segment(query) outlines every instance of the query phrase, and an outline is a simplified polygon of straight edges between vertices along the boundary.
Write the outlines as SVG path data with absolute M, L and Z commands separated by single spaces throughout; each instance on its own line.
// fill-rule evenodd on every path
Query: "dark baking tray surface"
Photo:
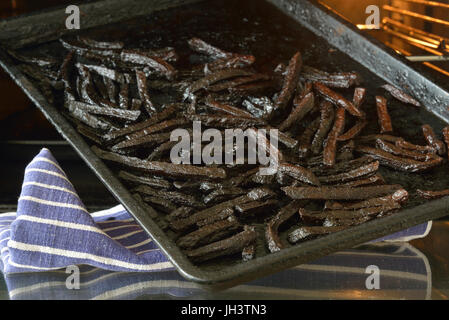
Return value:
M 81 34 L 104 40 L 123 40 L 128 47 L 153 47 L 174 46 L 179 53 L 187 52 L 186 40 L 194 36 L 202 38 L 228 50 L 239 52 L 249 52 L 256 55 L 259 68 L 273 68 L 277 63 L 288 60 L 294 52 L 301 50 L 306 64 L 330 71 L 358 71 L 365 80 L 363 84 L 369 91 L 371 98 L 366 109 L 374 110 L 372 98 L 378 87 L 387 81 L 413 93 L 427 108 L 418 109 L 391 102 L 391 113 L 396 130 L 406 139 L 416 143 L 424 143 L 419 138 L 420 124 L 429 123 L 437 130 L 441 130 L 449 118 L 446 107 L 449 100 L 449 94 L 409 66 L 406 61 L 376 41 L 364 37 L 357 29 L 314 1 L 300 0 L 241 1 L 229 0 L 205 1 L 155 1 L 134 0 L 122 6 L 127 8 L 117 11 L 119 0 L 88 2 L 81 8 L 89 22 L 88 29 L 79 30 Z M 193 265 L 176 246 L 170 235 L 163 232 L 104 163 L 91 150 L 89 146 L 60 112 L 61 102 L 56 106 L 50 105 L 31 82 L 20 73 L 2 48 L 0 52 L 0 64 L 11 76 L 48 118 L 62 135 L 75 149 L 113 194 L 130 212 L 160 247 L 183 276 L 193 281 L 215 288 L 227 287 L 307 262 L 336 251 L 351 247 L 448 214 L 449 198 L 424 203 L 412 194 L 416 188 L 448 188 L 449 176 L 442 167 L 425 174 L 405 174 L 383 169 L 382 173 L 389 182 L 402 184 L 404 188 L 412 192 L 411 199 L 404 209 L 390 216 L 372 221 L 340 232 L 293 246 L 274 254 L 268 254 L 262 242 L 258 245 L 257 258 L 245 263 L 225 259 L 198 266 Z M 63 8 L 0 22 L 0 27 L 7 31 L 0 36 L 0 42 L 6 47 L 22 47 L 29 52 L 48 52 L 52 54 L 63 54 L 62 48 L 55 39 L 68 31 L 64 29 Z M 373 120 L 376 115 L 370 111 L 368 115 Z M 98 25 L 92 17 L 99 16 Z M 30 37 L 23 36 L 28 29 Z M 41 22 L 44 16 L 48 23 Z M 264 232 L 261 224 L 259 232 Z

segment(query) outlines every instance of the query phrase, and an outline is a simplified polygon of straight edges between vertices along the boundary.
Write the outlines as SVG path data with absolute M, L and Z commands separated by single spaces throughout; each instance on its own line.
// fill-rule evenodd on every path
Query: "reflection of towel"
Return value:
M 51 270 L 73 265 L 85 264 L 113 271 L 155 271 L 173 267 L 143 230 L 121 206 L 105 211 L 89 214 L 66 175 L 48 149 L 43 149 L 26 168 L 24 181 L 18 204 L 17 214 L 12 213 L 0 215 L 0 242 L 2 269 L 4 273 L 10 273 Z M 398 237 L 411 237 L 422 236 L 428 228 L 426 224 L 401 232 Z
M 186 281 L 175 271 L 168 271 L 145 273 L 112 272 L 86 266 L 80 267 L 80 290 L 69 290 L 65 287 L 68 274 L 63 270 L 30 274 L 13 274 L 5 276 L 9 297 L 16 300 L 33 299 L 102 299 L 171 298 L 254 299 L 425 299 L 430 297 L 431 281 L 430 268 L 427 259 L 424 255 L 407 243 L 376 243 L 330 255 L 309 264 L 305 264 L 219 293 L 210 293 L 193 283 Z M 365 283 L 369 274 L 364 272 L 369 265 L 376 265 L 380 271 L 379 285 L 381 290 L 367 290 Z

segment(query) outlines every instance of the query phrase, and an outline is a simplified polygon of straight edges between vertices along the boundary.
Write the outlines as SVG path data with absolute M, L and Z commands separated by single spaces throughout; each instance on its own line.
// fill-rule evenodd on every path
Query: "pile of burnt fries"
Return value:
M 422 172 L 442 165 L 449 140 L 449 126 L 442 133 L 445 143 L 440 140 L 428 124 L 421 128 L 428 145 L 415 145 L 395 135 L 388 109 L 387 97 L 418 108 L 421 104 L 400 90 L 390 85 L 383 86 L 385 96 L 376 96 L 379 129 L 378 134 L 362 135 L 367 123 L 364 107 L 366 93 L 356 72 L 329 73 L 304 65 L 300 53 L 295 53 L 287 65 L 280 63 L 270 74 L 255 70 L 256 58 L 252 55 L 227 52 L 194 37 L 188 43 L 192 54 L 201 57 L 182 69 L 175 68 L 179 58 L 175 48 L 147 49 L 126 49 L 122 42 L 100 42 L 88 38 L 60 39 L 68 53 L 62 61 L 48 57 L 29 57 L 16 52 L 9 52 L 19 65 L 20 70 L 36 83 L 51 104 L 59 93 L 65 102 L 62 111 L 85 137 L 93 144 L 92 149 L 99 157 L 111 164 L 113 169 L 155 221 L 175 238 L 177 244 L 193 262 L 198 263 L 219 257 L 240 255 L 245 261 L 255 257 L 257 239 L 264 239 L 264 250 L 275 252 L 295 243 L 342 230 L 396 212 L 408 199 L 408 192 L 399 185 L 387 183 L 378 171 L 380 166 L 407 172 Z M 191 129 L 193 121 L 200 121 L 205 128 L 279 129 L 278 169 L 275 175 L 260 175 L 258 165 L 203 165 L 175 164 L 170 161 L 169 154 L 176 141 L 170 141 L 171 131 L 178 128 Z M 418 194 L 427 200 L 449 195 L 449 190 L 431 191 L 417 190 Z M 354 87 L 352 102 L 337 91 Z M 153 98 L 162 93 L 170 98 L 169 102 L 160 103 Z M 281 235 L 288 226 L 290 231 Z

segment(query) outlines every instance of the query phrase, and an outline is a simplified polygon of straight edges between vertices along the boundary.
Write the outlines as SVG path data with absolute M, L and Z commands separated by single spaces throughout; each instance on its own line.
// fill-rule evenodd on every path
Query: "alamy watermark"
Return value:
M 79 290 L 80 288 L 80 270 L 78 266 L 74 265 L 71 265 L 67 267 L 65 272 L 66 274 L 70 274 L 66 279 L 66 280 L 65 284 L 67 289 L 72 290 Z
M 65 9 L 66 14 L 69 14 L 65 21 L 65 25 L 67 29 L 72 30 L 70 29 L 75 29 L 79 30 L 80 28 L 80 10 L 78 6 L 74 5 L 70 5 Z
M 251 164 L 259 164 L 261 167 L 259 173 L 262 175 L 273 175 L 277 173 L 279 162 L 278 139 L 278 129 L 258 129 L 225 129 L 223 132 L 217 129 L 210 128 L 202 131 L 202 126 L 200 121 L 193 121 L 193 127 L 191 131 L 184 129 L 177 129 L 172 131 L 170 139 L 173 142 L 178 142 L 171 148 L 170 157 L 173 164 L 192 164 L 219 165 L 224 164 L 228 165 Z M 202 144 L 203 142 L 209 142 L 203 148 Z M 267 134 L 267 133 L 269 133 L 269 140 Z
M 368 290 L 379 290 L 380 288 L 380 270 L 378 266 L 374 265 L 369 265 L 365 270 L 365 274 L 370 274 L 367 278 L 365 282 L 365 285 Z
M 378 6 L 376 5 L 368 5 L 365 11 L 366 14 L 370 14 L 369 15 L 366 20 L 365 24 L 367 25 L 371 25 L 373 28 L 374 29 L 380 29 L 380 10 Z

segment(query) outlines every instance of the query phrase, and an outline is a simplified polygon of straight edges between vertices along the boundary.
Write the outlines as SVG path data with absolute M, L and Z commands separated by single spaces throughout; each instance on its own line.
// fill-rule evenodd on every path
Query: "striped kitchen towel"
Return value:
M 0 266 L 3 273 L 13 273 L 55 270 L 72 265 L 88 265 L 112 271 L 137 271 L 141 272 L 158 271 L 172 268 L 172 265 L 152 240 L 123 207 L 118 206 L 108 210 L 90 214 L 86 209 L 66 175 L 48 149 L 43 149 L 26 168 L 21 194 L 18 203 L 17 213 L 0 214 L 0 243 L 1 257 Z M 430 222 L 388 237 L 388 239 L 408 240 L 426 235 L 430 228 Z
M 26 168 L 22 190 L 18 203 L 17 214 L 12 213 L 0 215 L 0 243 L 3 273 L 42 271 L 62 268 L 71 265 L 86 264 L 113 271 L 157 271 L 173 267 L 165 255 L 159 250 L 151 239 L 122 206 L 90 215 L 66 175 L 48 149 L 43 149 Z

